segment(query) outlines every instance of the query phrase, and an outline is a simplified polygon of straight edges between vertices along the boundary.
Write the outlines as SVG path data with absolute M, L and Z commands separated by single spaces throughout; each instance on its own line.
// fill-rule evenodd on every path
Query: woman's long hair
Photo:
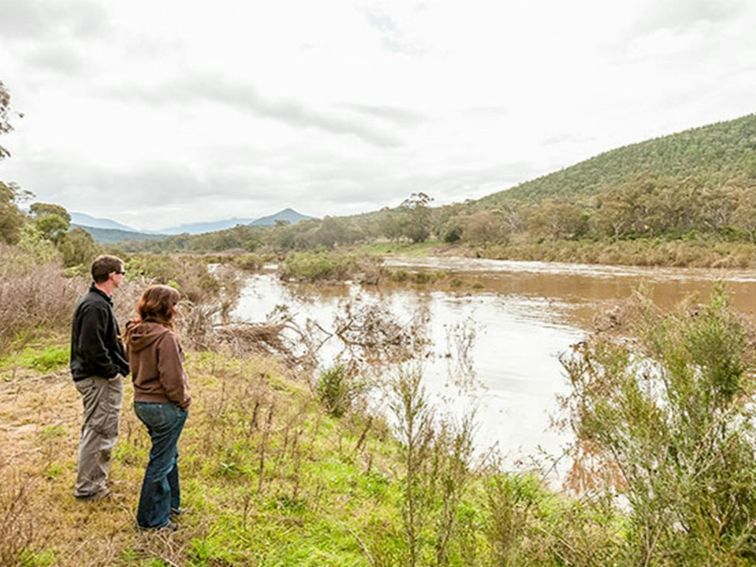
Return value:
M 137 317 L 132 323 L 132 326 L 142 322 L 153 322 L 161 324 L 169 328 L 173 328 L 172 322 L 176 312 L 176 306 L 180 298 L 179 292 L 175 289 L 166 285 L 150 285 L 143 293 L 138 302 L 136 307 Z

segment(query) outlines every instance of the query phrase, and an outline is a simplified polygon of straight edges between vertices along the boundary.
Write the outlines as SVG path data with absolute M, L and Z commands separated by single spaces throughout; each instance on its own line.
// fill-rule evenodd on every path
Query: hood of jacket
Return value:
M 158 323 L 147 321 L 135 323 L 133 321 L 126 324 L 126 341 L 129 351 L 135 353 L 147 348 L 170 331 L 167 327 Z

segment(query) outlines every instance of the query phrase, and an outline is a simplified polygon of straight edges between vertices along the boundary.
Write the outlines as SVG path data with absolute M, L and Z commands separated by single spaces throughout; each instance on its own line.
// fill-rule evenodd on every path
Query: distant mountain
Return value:
M 537 202 L 545 198 L 569 199 L 594 195 L 612 187 L 635 180 L 640 176 L 656 176 L 671 180 L 683 180 L 689 177 L 694 177 L 715 185 L 736 176 L 746 174 L 756 176 L 756 115 L 752 114 L 737 119 L 708 125 L 618 148 L 604 153 L 556 172 L 522 183 L 512 188 L 486 196 L 474 204 L 484 207 L 494 207 L 510 200 Z
M 247 225 L 253 222 L 254 219 L 231 218 L 217 221 L 209 222 L 189 223 L 167 228 L 160 231 L 163 234 L 173 235 L 186 233 L 191 234 L 198 234 L 223 230 L 231 228 L 238 225 Z
M 168 236 L 164 234 L 151 234 L 129 231 L 115 229 L 101 228 L 72 224 L 72 226 L 79 226 L 91 234 L 94 240 L 100 244 L 114 244 L 130 240 L 134 241 L 153 240 L 159 240 Z
M 287 208 L 272 215 L 257 219 L 250 223 L 251 226 L 270 226 L 275 225 L 277 221 L 287 222 L 291 224 L 296 224 L 300 221 L 315 218 L 309 216 L 303 215 L 290 208 Z
M 70 212 L 72 225 L 73 224 L 80 226 L 104 229 L 112 229 L 133 232 L 138 232 L 136 229 L 109 219 L 93 217 L 84 213 L 76 212 Z
M 256 219 L 233 218 L 210 222 L 190 223 L 163 229 L 158 232 L 148 231 L 141 232 L 111 220 L 107 219 L 100 219 L 81 213 L 72 213 L 72 226 L 80 226 L 88 231 L 98 243 L 109 244 L 130 240 L 154 240 L 173 235 L 186 234 L 194 235 L 220 231 L 229 229 L 238 225 L 255 226 L 273 226 L 278 220 L 294 224 L 302 220 L 314 218 L 299 213 L 291 208 L 287 208 L 272 215 Z

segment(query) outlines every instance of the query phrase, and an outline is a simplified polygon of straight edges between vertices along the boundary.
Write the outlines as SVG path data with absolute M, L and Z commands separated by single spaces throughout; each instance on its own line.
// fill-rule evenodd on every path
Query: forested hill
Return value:
M 756 177 L 756 113 L 730 121 L 717 123 L 626 146 L 606 152 L 567 168 L 523 183 L 510 189 L 492 194 L 478 201 L 479 205 L 490 206 L 510 200 L 537 201 L 547 197 L 560 198 L 585 197 L 636 179 L 640 176 L 657 176 L 673 180 L 694 177 L 703 182 L 717 185 L 730 178 L 748 174 Z

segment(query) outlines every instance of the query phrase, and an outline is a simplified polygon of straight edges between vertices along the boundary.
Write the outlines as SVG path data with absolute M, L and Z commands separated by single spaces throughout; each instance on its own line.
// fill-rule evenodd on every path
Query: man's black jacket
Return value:
M 112 299 L 93 285 L 88 292 L 79 302 L 73 317 L 71 341 L 70 367 L 74 381 L 93 376 L 109 378 L 115 377 L 119 373 L 124 376 L 129 373 L 129 366 L 119 334 L 118 324 L 112 306 Z

